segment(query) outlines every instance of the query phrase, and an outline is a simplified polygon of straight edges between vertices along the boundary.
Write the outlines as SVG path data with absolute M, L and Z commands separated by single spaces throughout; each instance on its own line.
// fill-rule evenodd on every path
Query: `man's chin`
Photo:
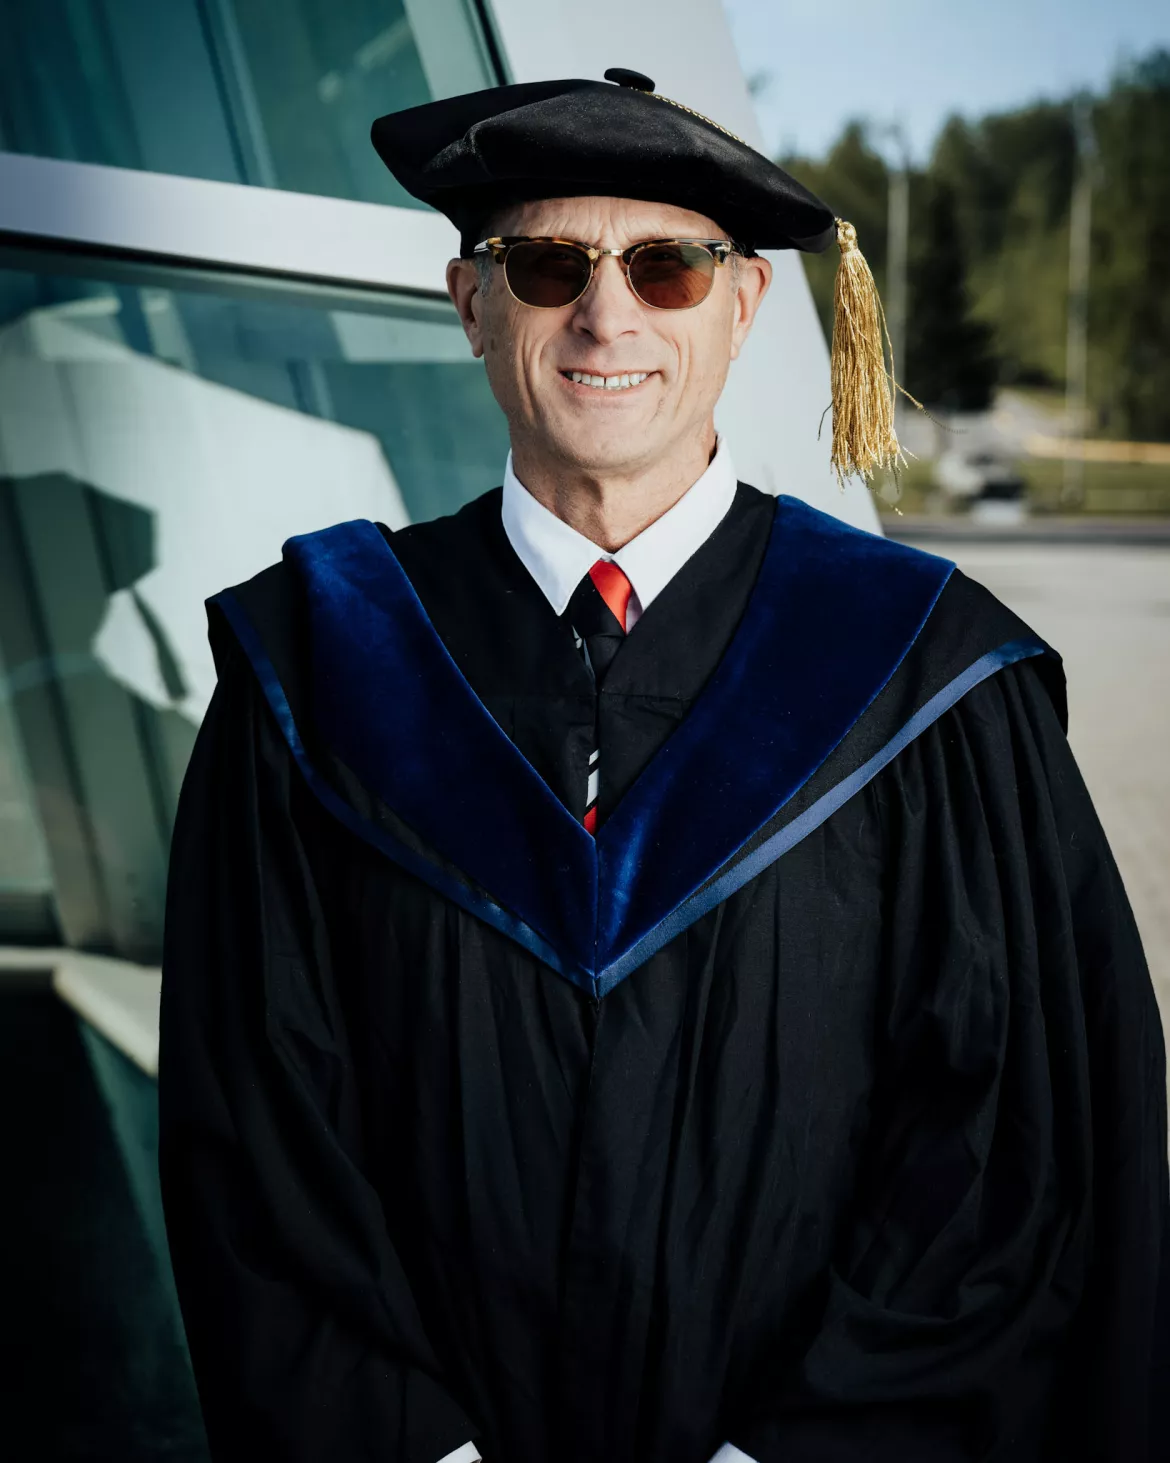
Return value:
M 645 423 L 631 424 L 620 431 L 600 431 L 596 427 L 558 432 L 548 442 L 550 455 L 581 471 L 601 475 L 621 475 L 626 472 L 641 471 L 658 459 L 669 449 L 669 444 L 659 443 L 647 432 Z
M 614 444 L 609 450 L 598 451 L 596 444 L 562 445 L 556 455 L 569 468 L 598 478 L 634 476 L 645 471 L 656 455 L 647 453 L 644 442 L 631 442 L 623 445 Z

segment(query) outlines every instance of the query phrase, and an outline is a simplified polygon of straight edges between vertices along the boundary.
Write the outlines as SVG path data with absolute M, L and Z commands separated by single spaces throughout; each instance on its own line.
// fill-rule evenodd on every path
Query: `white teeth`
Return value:
M 608 390 L 620 390 L 639 385 L 647 379 L 648 373 L 626 373 L 605 377 L 577 371 L 565 372 L 574 383 L 587 385 Z

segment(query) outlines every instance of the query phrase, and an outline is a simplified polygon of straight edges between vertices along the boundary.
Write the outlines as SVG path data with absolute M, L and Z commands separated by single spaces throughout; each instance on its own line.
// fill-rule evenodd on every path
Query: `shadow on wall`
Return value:
M 155 514 L 67 475 L 54 473 L 0 480 L 0 682 L 8 714 L 0 723 L 0 777 L 9 794 L 0 810 L 0 831 L 11 850 L 0 868 L 0 943 L 57 943 L 154 965 L 161 957 L 167 855 L 179 789 L 198 728 L 178 710 L 148 701 L 110 674 L 94 645 L 116 595 L 137 619 L 136 634 L 157 659 L 155 682 L 176 706 L 187 694 L 181 666 L 161 626 L 133 586 L 155 566 Z M 14 847 L 4 825 L 11 820 L 29 831 Z
M 5 1197 L 0 1209 L 0 1243 L 7 1261 L 3 1325 L 10 1340 L 0 1378 L 0 1454 L 16 1463 L 67 1459 L 76 1463 L 208 1463 L 203 1428 L 166 1256 L 141 1201 L 143 1179 L 153 1185 L 153 1151 L 142 1150 L 137 1170 L 120 1129 L 132 1124 L 148 1139 L 156 1132 L 154 1084 L 84 1023 L 79 1024 L 49 988 L 47 977 L 8 971 L 0 982 L 0 1105 L 10 1118 L 5 1130 Z

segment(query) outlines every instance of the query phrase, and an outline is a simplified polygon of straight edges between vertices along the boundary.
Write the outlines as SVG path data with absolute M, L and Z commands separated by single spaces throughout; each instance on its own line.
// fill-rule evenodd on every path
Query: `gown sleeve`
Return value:
M 1137 932 L 1113 858 L 1038 671 L 1026 664 L 1003 671 L 971 692 L 892 763 L 879 795 L 892 851 L 887 910 L 887 987 L 879 1006 L 878 1066 L 855 1202 L 826 1282 L 819 1324 L 795 1376 L 772 1376 L 730 1439 L 759 1463 L 1008 1463 L 1075 1457 L 1102 1463 L 1150 1463 L 1170 1456 L 1170 1380 L 1166 1336 L 1170 1315 L 1170 1213 L 1167 1196 L 1166 1069 L 1161 1025 Z
M 433 1463 L 449 1454 L 468 1458 L 477 1429 L 445 1386 L 373 1188 L 363 1174 L 361 1121 L 324 912 L 295 812 L 298 774 L 243 654 L 234 646 L 219 652 L 220 681 L 200 731 L 181 793 L 169 869 L 160 1043 L 160 1170 L 171 1255 L 212 1455 L 215 1460 Z

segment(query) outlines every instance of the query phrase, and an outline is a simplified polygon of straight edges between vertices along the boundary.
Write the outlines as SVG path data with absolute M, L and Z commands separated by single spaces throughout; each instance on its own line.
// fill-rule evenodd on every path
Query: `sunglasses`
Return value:
M 619 259 L 630 288 L 642 303 L 654 309 L 677 310 L 694 308 L 710 295 L 716 268 L 744 249 L 729 240 L 685 239 L 657 239 L 636 243 L 623 250 L 599 248 L 559 238 L 515 236 L 490 238 L 477 245 L 472 254 L 489 253 L 503 268 L 508 290 L 519 303 L 542 309 L 562 308 L 577 301 L 590 285 L 597 262 L 608 255 Z

